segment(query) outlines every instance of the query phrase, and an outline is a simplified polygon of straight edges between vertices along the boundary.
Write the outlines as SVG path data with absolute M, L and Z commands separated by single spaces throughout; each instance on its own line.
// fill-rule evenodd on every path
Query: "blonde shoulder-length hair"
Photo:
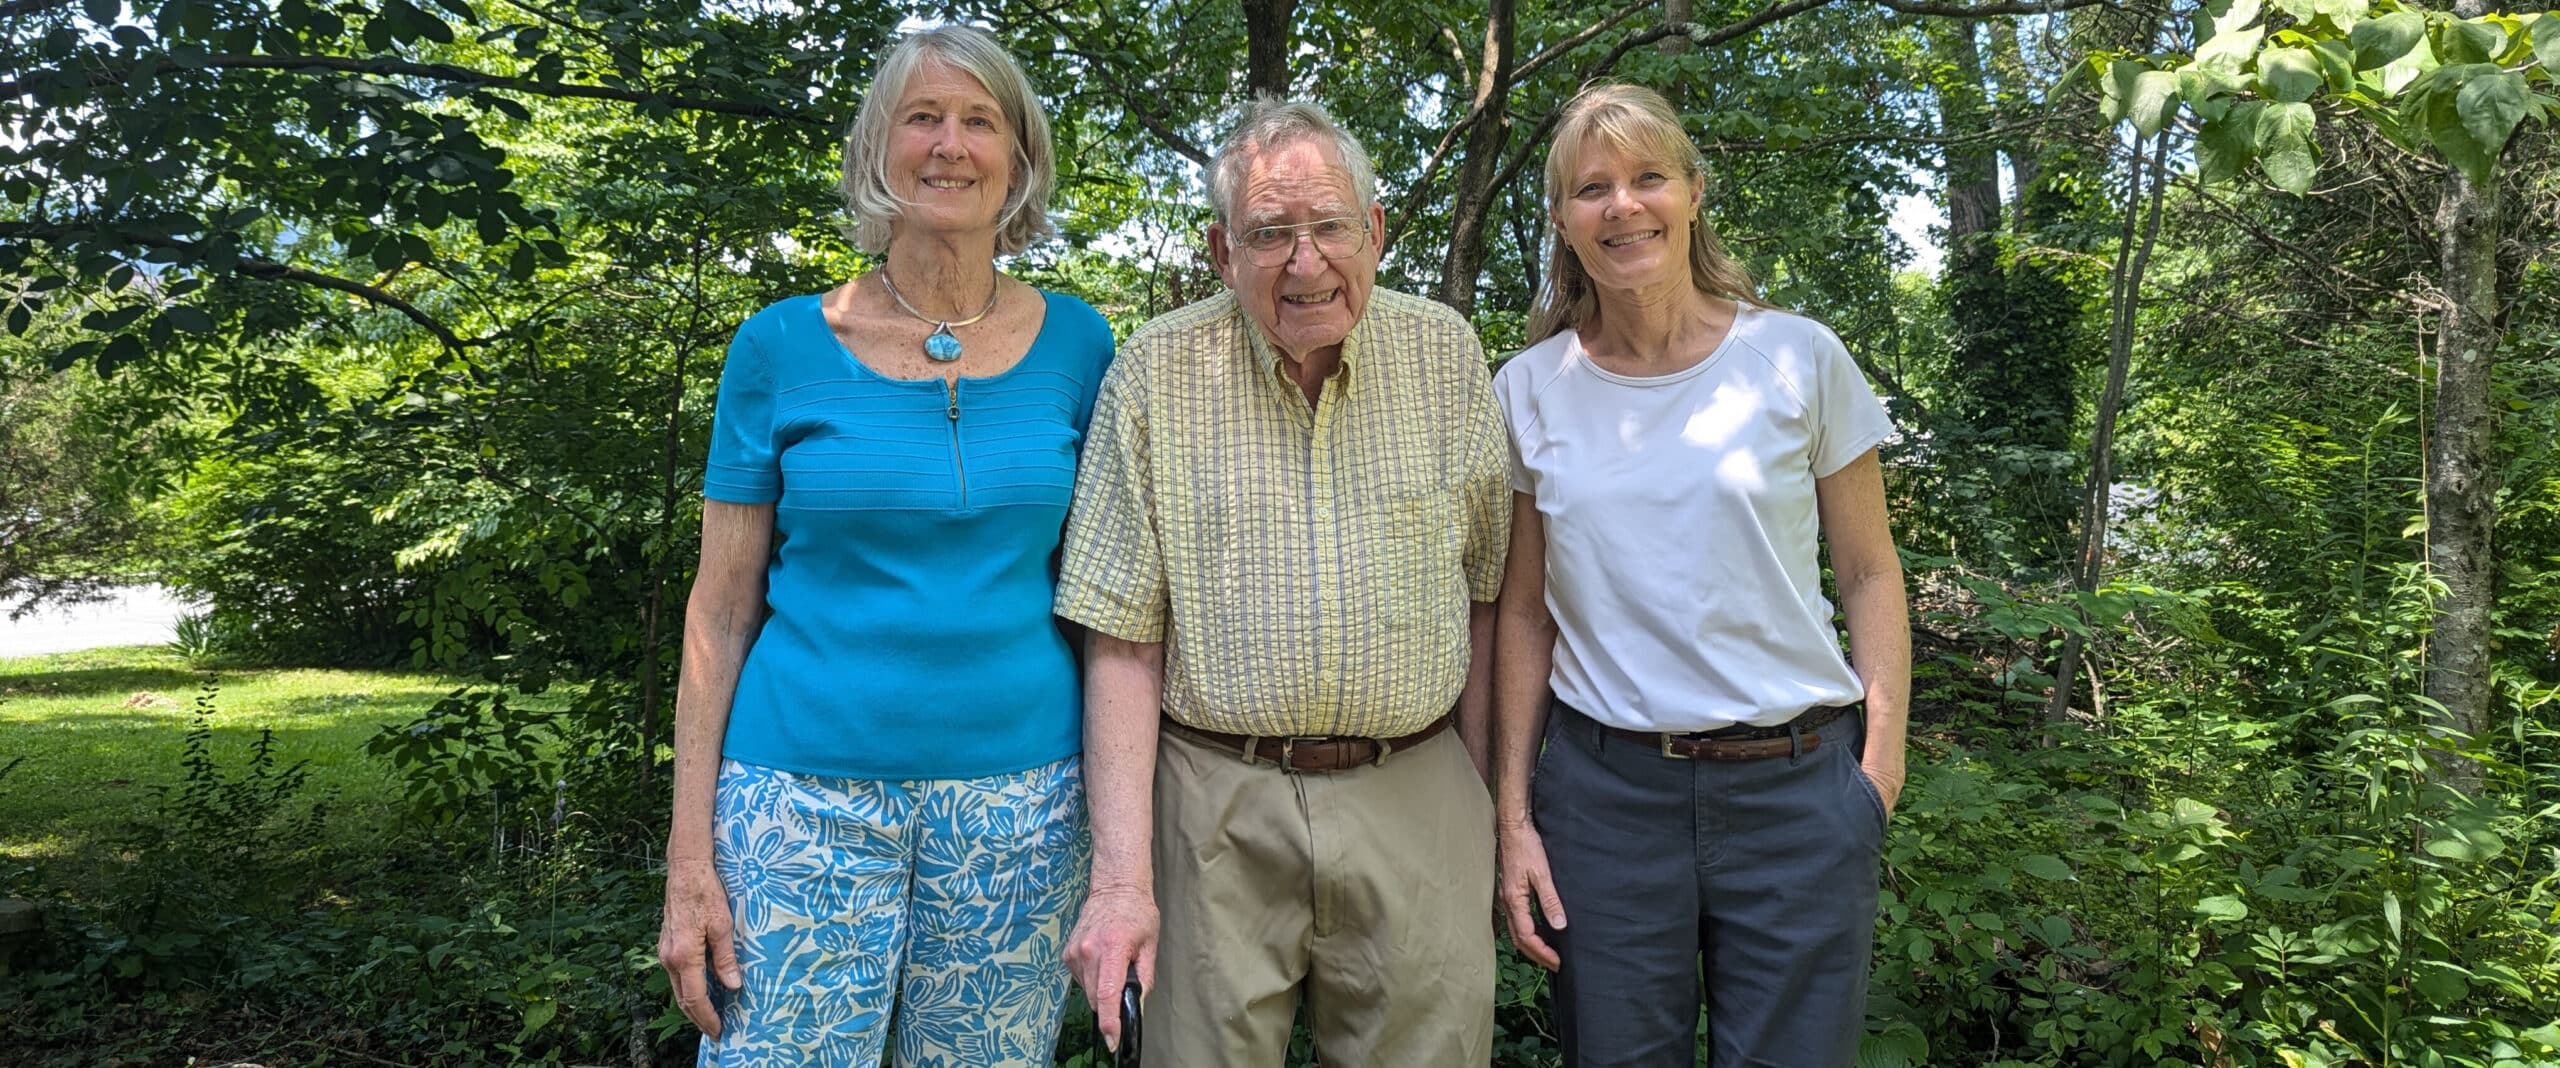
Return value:
M 1590 321 L 1599 307 L 1590 276 L 1555 225 L 1581 155 L 1593 144 L 1606 145 L 1635 158 L 1675 166 L 1693 189 L 1704 188 L 1704 161 L 1669 102 L 1649 88 L 1604 82 L 1583 89 L 1566 104 L 1551 141 L 1544 171 L 1549 217 L 1544 281 L 1532 305 L 1526 340 L 1533 344 Z M 1766 307 L 1747 268 L 1727 253 L 1702 209 L 1691 227 L 1689 258 L 1693 284 L 1702 292 Z
M 904 36 L 883 59 L 844 140 L 840 189 L 849 220 L 844 233 L 857 248 L 876 254 L 888 248 L 893 224 L 911 203 L 889 187 L 887 142 L 896 117 L 892 114 L 912 77 L 930 61 L 943 63 L 978 80 L 995 100 L 1014 134 L 1013 171 L 1007 197 L 997 221 L 996 255 L 1013 255 L 1055 233 L 1047 211 L 1056 180 L 1051 129 L 1027 76 L 1010 53 L 987 32 L 959 23 L 921 29 Z

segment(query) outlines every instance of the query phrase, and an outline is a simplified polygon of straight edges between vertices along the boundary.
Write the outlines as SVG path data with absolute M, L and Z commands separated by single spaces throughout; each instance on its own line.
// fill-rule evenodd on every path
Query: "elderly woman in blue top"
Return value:
M 1051 233 L 1044 212 L 1055 178 L 1049 129 L 1020 67 L 983 31 L 948 25 L 911 34 L 887 54 L 845 142 L 842 183 L 856 244 L 874 253 L 872 271 L 822 294 L 790 298 L 756 313 L 738 331 L 722 374 L 705 493 L 702 554 L 683 645 L 666 909 L 659 950 L 683 1010 L 703 1029 L 702 1065 L 831 1064 L 929 1066 L 1048 1065 L 1068 980 L 1059 955 L 1089 868 L 1075 663 L 1050 613 L 1056 556 L 1085 425 L 1113 343 L 1106 323 L 1085 303 L 1004 277 L 993 262 Z

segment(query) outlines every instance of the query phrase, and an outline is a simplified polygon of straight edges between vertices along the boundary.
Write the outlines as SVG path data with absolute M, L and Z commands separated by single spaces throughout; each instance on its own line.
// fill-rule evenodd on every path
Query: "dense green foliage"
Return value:
M 1694 3 L 1682 28 L 1652 8 L 1522 3 L 1505 25 L 1460 4 L 1283 5 L 1283 70 L 1257 67 L 1243 4 L 693 5 L 655 1 L 0 0 L 0 521 L 80 516 L 48 537 L 0 537 L 0 580 L 148 567 L 210 603 L 182 637 L 200 660 L 430 667 L 474 681 L 362 746 L 401 786 L 406 814 L 350 841 L 309 779 L 279 752 L 172 742 L 184 774 L 113 844 L 127 874 L 98 884 L 58 860 L 0 867 L 0 891 L 47 902 L 47 935 L 0 983 L 0 1024 L 28 1062 L 678 1063 L 692 1047 L 653 958 L 668 719 L 713 387 L 732 325 L 763 302 L 836 284 L 864 266 L 834 233 L 835 140 L 883 43 L 906 18 L 967 17 L 1008 36 L 1045 92 L 1061 145 L 1060 240 L 1008 263 L 1018 277 L 1086 297 L 1123 329 L 1216 288 L 1198 250 L 1197 160 L 1248 83 L 1268 77 L 1325 101 L 1376 153 L 1392 238 L 1383 284 L 1465 300 L 1491 348 L 1516 347 L 1540 269 L 1544 122 L 1582 78 L 1604 74 L 1664 88 L 1710 154 L 1709 212 L 1778 301 L 1831 322 L 1885 393 L 1905 431 L 1886 459 L 1918 620 L 1913 781 L 1894 822 L 1864 1065 L 2500 1065 L 2560 1061 L 2560 257 L 2560 151 L 2549 132 L 2560 18 L 2523 11 L 2464 20 L 2384 1 L 2176 4 Z M 2494 185 L 2510 207 L 2500 242 L 2494 732 L 2449 737 L 2424 696 L 2435 595 L 2424 492 L 2442 314 L 2434 192 L 2449 165 Z M 2172 138 L 2163 227 L 2138 303 L 2101 586 L 2081 596 L 2066 581 L 2117 265 L 2140 231 L 2126 194 L 2137 155 L 2100 114 Z M 1942 182 L 1967 145 L 2009 161 L 1989 225 L 1934 278 L 1911 272 L 1888 206 Z M 1497 1063 L 1553 1064 L 1542 972 L 1505 957 Z M 2092 665 L 2065 720 L 2044 715 L 2060 645 L 2080 635 Z M 2429 756 L 2460 749 L 2486 769 L 2476 797 L 2445 788 Z M 1488 80 L 1506 109 L 1487 143 L 1462 136 Z M 1094 1065 L 1089 1026 L 1071 1017 L 1060 1063 Z M 0 806 L 37 781 L 0 752 Z M 1479 77 L 1499 37 L 1515 82 Z

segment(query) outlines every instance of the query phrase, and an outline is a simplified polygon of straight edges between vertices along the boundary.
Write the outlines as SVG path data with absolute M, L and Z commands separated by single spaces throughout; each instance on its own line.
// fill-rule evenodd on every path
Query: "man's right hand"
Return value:
M 1121 994 L 1131 963 L 1135 963 L 1143 990 L 1155 989 L 1154 969 L 1160 926 L 1159 915 L 1150 891 L 1097 887 L 1089 893 L 1065 952 L 1066 965 L 1096 1012 L 1097 1024 L 1108 1049 L 1117 1052 L 1121 1038 L 1119 1011 Z
M 716 973 L 723 986 L 734 992 L 742 986 L 742 974 L 735 952 L 731 916 L 724 889 L 710 860 L 670 861 L 658 956 L 670 979 L 679 1008 L 710 1039 L 716 1040 L 721 1032 L 719 1016 L 709 996 L 708 973 Z
M 1562 930 L 1566 925 L 1565 912 L 1554 885 L 1541 835 L 1527 818 L 1498 820 L 1499 897 L 1514 945 L 1530 961 L 1551 971 L 1560 969 L 1560 955 L 1542 936 L 1530 910 L 1536 907 L 1551 929 Z

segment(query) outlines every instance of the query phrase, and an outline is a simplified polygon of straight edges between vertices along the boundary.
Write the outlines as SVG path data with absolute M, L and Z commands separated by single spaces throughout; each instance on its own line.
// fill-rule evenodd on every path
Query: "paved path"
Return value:
M 106 601 L 74 606 L 45 608 L 13 622 L 0 615 L 0 657 L 17 657 L 109 646 L 163 644 L 173 639 L 175 622 L 193 607 L 157 585 L 125 588 Z

